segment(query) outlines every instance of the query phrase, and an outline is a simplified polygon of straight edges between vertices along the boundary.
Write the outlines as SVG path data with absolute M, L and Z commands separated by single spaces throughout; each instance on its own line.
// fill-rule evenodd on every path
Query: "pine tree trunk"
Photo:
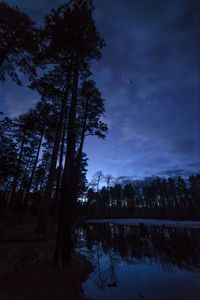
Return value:
M 63 166 L 63 158 L 64 152 L 65 140 L 66 134 L 67 116 L 67 112 L 65 112 L 65 116 L 64 120 L 62 136 L 61 146 L 60 153 L 59 162 L 57 178 L 56 186 L 55 199 L 55 205 L 54 210 L 55 208 L 55 214 L 57 214 L 58 210 L 58 205 L 60 198 L 60 194 L 61 182 Z
M 76 64 L 74 71 L 73 77 L 72 96 L 71 105 L 69 113 L 69 118 L 67 134 L 67 149 L 66 153 L 65 166 L 61 186 L 61 191 L 59 207 L 59 222 L 57 234 L 57 239 L 56 244 L 55 255 L 54 259 L 57 264 L 66 265 L 69 261 L 71 257 L 72 245 L 72 229 L 74 218 L 74 205 L 76 201 L 75 185 L 76 163 L 75 165 L 76 129 L 76 111 L 77 107 L 78 85 L 78 65 Z
M 18 180 L 20 168 L 21 165 L 22 155 L 24 148 L 25 139 L 26 135 L 26 131 L 24 131 L 21 143 L 19 156 L 18 161 L 16 168 L 15 176 L 14 179 L 12 189 L 10 200 L 9 203 L 10 201 L 10 206 L 13 211 L 14 211 L 15 207 L 15 196 Z
M 37 233 L 44 233 L 47 227 L 48 216 L 49 216 L 51 205 L 51 198 L 55 176 L 56 170 L 56 166 L 58 155 L 61 136 L 62 127 L 64 116 L 66 104 L 66 99 L 63 99 L 62 104 L 60 115 L 60 117 L 57 128 L 55 136 L 53 150 L 52 154 L 51 161 L 50 169 L 47 182 L 44 196 L 42 202 L 41 206 L 37 225 L 36 230 Z
M 76 169 L 75 182 L 75 186 L 76 200 L 78 197 L 78 188 L 80 177 L 81 167 L 82 159 L 83 147 L 85 138 L 86 126 L 88 115 L 88 101 L 86 102 L 85 113 L 83 123 L 81 135 L 80 144 L 78 150 L 76 161 Z
M 32 183 L 34 176 L 38 161 L 39 157 L 39 155 L 42 143 L 44 133 L 44 129 L 41 134 L 36 155 L 34 163 L 32 170 L 30 179 L 28 185 L 25 195 L 24 200 L 22 206 L 21 212 L 19 220 L 19 223 L 22 223 L 24 215 L 26 208 L 27 203 L 29 194 L 32 184 Z

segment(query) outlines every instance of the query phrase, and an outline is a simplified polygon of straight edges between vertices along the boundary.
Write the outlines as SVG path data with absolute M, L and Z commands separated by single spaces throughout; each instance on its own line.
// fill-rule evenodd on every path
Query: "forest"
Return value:
M 12 115 L 6 109 L 6 105 L 2 104 L 0 114 L 0 298 L 4 300 L 67 299 L 73 300 L 102 299 L 101 291 L 91 288 L 95 271 L 101 288 L 107 289 L 106 299 L 115 299 L 112 288 L 125 284 L 127 293 L 124 299 L 144 299 L 143 294 L 154 296 L 163 291 L 163 286 L 157 289 L 157 280 L 154 293 L 148 293 L 149 278 L 155 279 L 155 275 L 169 281 L 164 269 L 176 270 L 177 275 L 172 276 L 174 287 L 169 291 L 188 297 L 186 293 L 177 289 L 174 283 L 176 279 L 185 278 L 183 286 L 191 293 L 195 294 L 198 286 L 195 274 L 199 267 L 200 174 L 190 171 L 188 177 L 179 171 L 176 176 L 150 177 L 130 176 L 120 176 L 104 175 L 102 171 L 97 171 L 89 182 L 87 171 L 90 162 L 86 147 L 88 139 L 104 140 L 108 136 L 111 122 L 106 117 L 106 102 L 94 73 L 103 55 L 106 42 L 97 27 L 94 13 L 96 2 L 91 0 L 70 0 L 52 10 L 39 21 L 34 21 L 32 14 L 28 14 L 20 8 L 0 0 L 0 87 L 16 87 L 28 90 L 36 98 L 32 105 L 27 97 L 28 109 Z M 142 282 L 142 292 L 136 288 L 132 292 L 132 282 L 126 287 L 130 278 L 145 274 L 144 269 L 151 273 Z M 142 222 L 128 226 L 125 219 L 161 219 L 160 223 L 147 226 Z M 92 298 L 85 296 L 81 285 L 92 271 L 87 296 L 92 291 L 96 295 Z M 135 143 L 130 127 L 125 127 L 129 142 Z M 186 145 L 186 150 L 192 148 L 184 138 L 180 145 Z M 113 224 L 112 219 L 120 219 L 122 224 Z M 178 154 L 180 138 L 174 148 Z M 125 161 L 125 148 L 120 162 Z M 164 121 L 164 112 L 160 110 L 162 114 L 158 116 Z M 127 77 L 126 82 L 130 88 L 131 81 Z M 173 102 L 170 97 L 167 103 L 168 107 Z M 152 128 L 159 130 L 156 121 Z M 132 162 L 133 174 L 137 172 Z M 171 225 L 167 225 L 166 220 L 171 220 Z M 190 220 L 190 224 L 179 221 Z M 188 161 L 186 166 L 195 164 Z M 107 273 L 111 274 L 111 279 L 107 278 Z M 158 272 L 161 263 L 163 270 Z M 195 299 L 178 297 L 176 299 Z M 129 111 L 134 115 L 132 106 Z M 15 98 L 15 104 L 21 100 Z M 109 160 L 118 162 L 118 158 Z M 151 105 L 151 98 L 146 104 Z M 165 174 L 159 171 L 154 174 Z M 108 272 L 106 261 L 110 267 Z M 120 132 L 114 138 L 118 139 Z M 106 271 L 102 272 L 102 265 Z M 179 278 L 179 274 L 186 276 Z M 142 152 L 146 153 L 145 146 Z
M 200 174 L 193 175 L 188 178 L 184 178 L 180 176 L 173 178 L 161 178 L 157 177 L 146 180 L 133 181 L 129 182 L 118 182 L 110 175 L 104 176 L 100 170 L 94 176 L 92 181 L 87 190 L 86 195 L 87 202 L 82 201 L 82 213 L 84 213 L 91 218 L 106 218 L 127 217 L 171 219 L 186 219 L 199 220 L 200 214 L 200 205 L 199 201 L 200 187 Z M 105 185 L 100 189 L 98 184 L 103 184 L 103 181 Z
M 200 214 L 200 203 L 198 197 L 200 193 L 200 175 L 193 175 L 187 180 L 181 177 L 173 178 L 156 178 L 148 182 L 121 184 L 114 181 L 109 174 L 105 178 L 101 172 L 97 172 L 90 184 L 86 177 L 88 160 L 83 148 L 87 136 L 96 136 L 101 139 L 105 138 L 109 128 L 103 120 L 105 109 L 105 104 L 100 91 L 92 79 L 91 60 L 101 60 L 101 53 L 106 44 L 97 29 L 92 14 L 94 8 L 91 1 L 75 0 L 61 6 L 44 17 L 44 24 L 41 28 L 35 24 L 31 18 L 17 7 L 12 7 L 4 2 L 0 2 L 0 37 L 1 41 L 0 50 L 0 79 L 2 84 L 11 79 L 18 85 L 23 85 L 21 77 L 25 77 L 29 88 L 38 94 L 38 102 L 25 113 L 13 118 L 7 117 L 1 111 L 0 132 L 0 203 L 1 211 L 6 211 L 20 225 L 26 216 L 31 214 L 38 217 L 37 225 L 35 229 L 37 233 L 43 233 L 48 229 L 48 216 L 53 216 L 58 222 L 57 239 L 55 251 L 55 261 L 64 264 L 69 261 L 71 253 L 71 235 L 74 222 L 78 217 L 89 218 L 138 217 L 185 219 L 198 219 Z M 104 186 L 99 188 L 104 177 Z
M 0 161 L 1 207 L 6 207 L 9 211 L 10 216 L 17 219 L 20 224 L 28 210 L 34 211 L 38 216 L 36 232 L 43 233 L 47 230 L 48 217 L 51 212 L 58 217 L 58 225 L 55 254 L 55 261 L 60 264 L 65 264 L 70 260 L 71 250 L 71 239 L 72 225 L 76 217 L 76 199 L 85 187 L 87 158 L 83 150 L 85 138 L 90 135 L 104 138 L 107 131 L 107 126 L 102 120 L 105 108 L 101 94 L 95 83 L 91 78 L 91 60 L 99 60 L 105 43 L 97 29 L 92 14 L 94 8 L 91 1 L 76 0 L 62 5 L 56 10 L 52 10 L 44 19 L 44 27 L 38 27 L 29 16 L 16 7 L 12 7 L 4 2 L 0 2 L 0 79 L 3 84 L 10 78 L 18 85 L 22 85 L 21 74 L 26 77 L 30 89 L 37 91 L 39 100 L 34 107 L 27 112 L 13 119 L 2 116 L 0 128 Z

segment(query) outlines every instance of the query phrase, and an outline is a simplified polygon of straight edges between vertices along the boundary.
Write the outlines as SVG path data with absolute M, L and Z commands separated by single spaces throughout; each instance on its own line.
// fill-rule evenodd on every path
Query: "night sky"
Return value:
M 84 149 L 89 158 L 88 176 L 89 180 L 95 172 L 101 170 L 106 174 L 111 174 L 116 177 L 126 177 L 136 179 L 153 176 L 187 176 L 200 170 L 200 124 L 199 51 L 199 17 L 197 13 L 198 0 L 169 0 L 165 1 L 145 0 L 98 0 L 94 1 L 96 9 L 94 15 L 98 29 L 108 44 L 103 53 L 103 59 L 99 62 L 93 64 L 94 78 L 106 102 L 106 111 L 105 118 L 109 127 L 109 133 L 105 141 L 101 141 L 94 137 L 88 139 Z M 9 82 L 1 87 L 0 109 L 8 116 L 16 116 L 34 105 L 40 96 L 25 87 L 17 87 L 13 82 Z M 37 22 L 42 23 L 42 18 L 51 8 L 59 6 L 64 1 L 44 0 L 11 0 L 6 2 L 12 5 L 17 5 L 24 10 Z

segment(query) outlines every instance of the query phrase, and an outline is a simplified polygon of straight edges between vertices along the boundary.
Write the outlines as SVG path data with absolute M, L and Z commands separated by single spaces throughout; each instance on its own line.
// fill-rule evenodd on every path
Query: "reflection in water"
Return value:
M 199 300 L 200 288 L 200 230 L 197 228 L 188 228 L 157 226 L 145 226 L 142 224 L 135 226 L 116 224 L 87 224 L 77 230 L 77 245 L 78 251 L 87 255 L 96 267 L 95 271 L 86 282 L 84 286 L 85 291 L 89 298 L 95 300 L 104 299 L 127 300 L 142 299 L 163 300 L 168 299 L 195 300 Z

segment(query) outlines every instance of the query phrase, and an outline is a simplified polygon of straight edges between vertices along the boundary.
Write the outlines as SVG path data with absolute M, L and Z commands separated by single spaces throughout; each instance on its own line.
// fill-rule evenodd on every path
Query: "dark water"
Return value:
M 142 299 L 146 300 L 200 300 L 200 229 L 157 226 L 148 226 L 140 225 L 136 226 L 113 224 L 88 224 L 77 231 L 77 251 L 86 255 L 95 266 L 95 270 L 83 285 L 84 291 L 89 299 L 98 300 L 138 300 Z

